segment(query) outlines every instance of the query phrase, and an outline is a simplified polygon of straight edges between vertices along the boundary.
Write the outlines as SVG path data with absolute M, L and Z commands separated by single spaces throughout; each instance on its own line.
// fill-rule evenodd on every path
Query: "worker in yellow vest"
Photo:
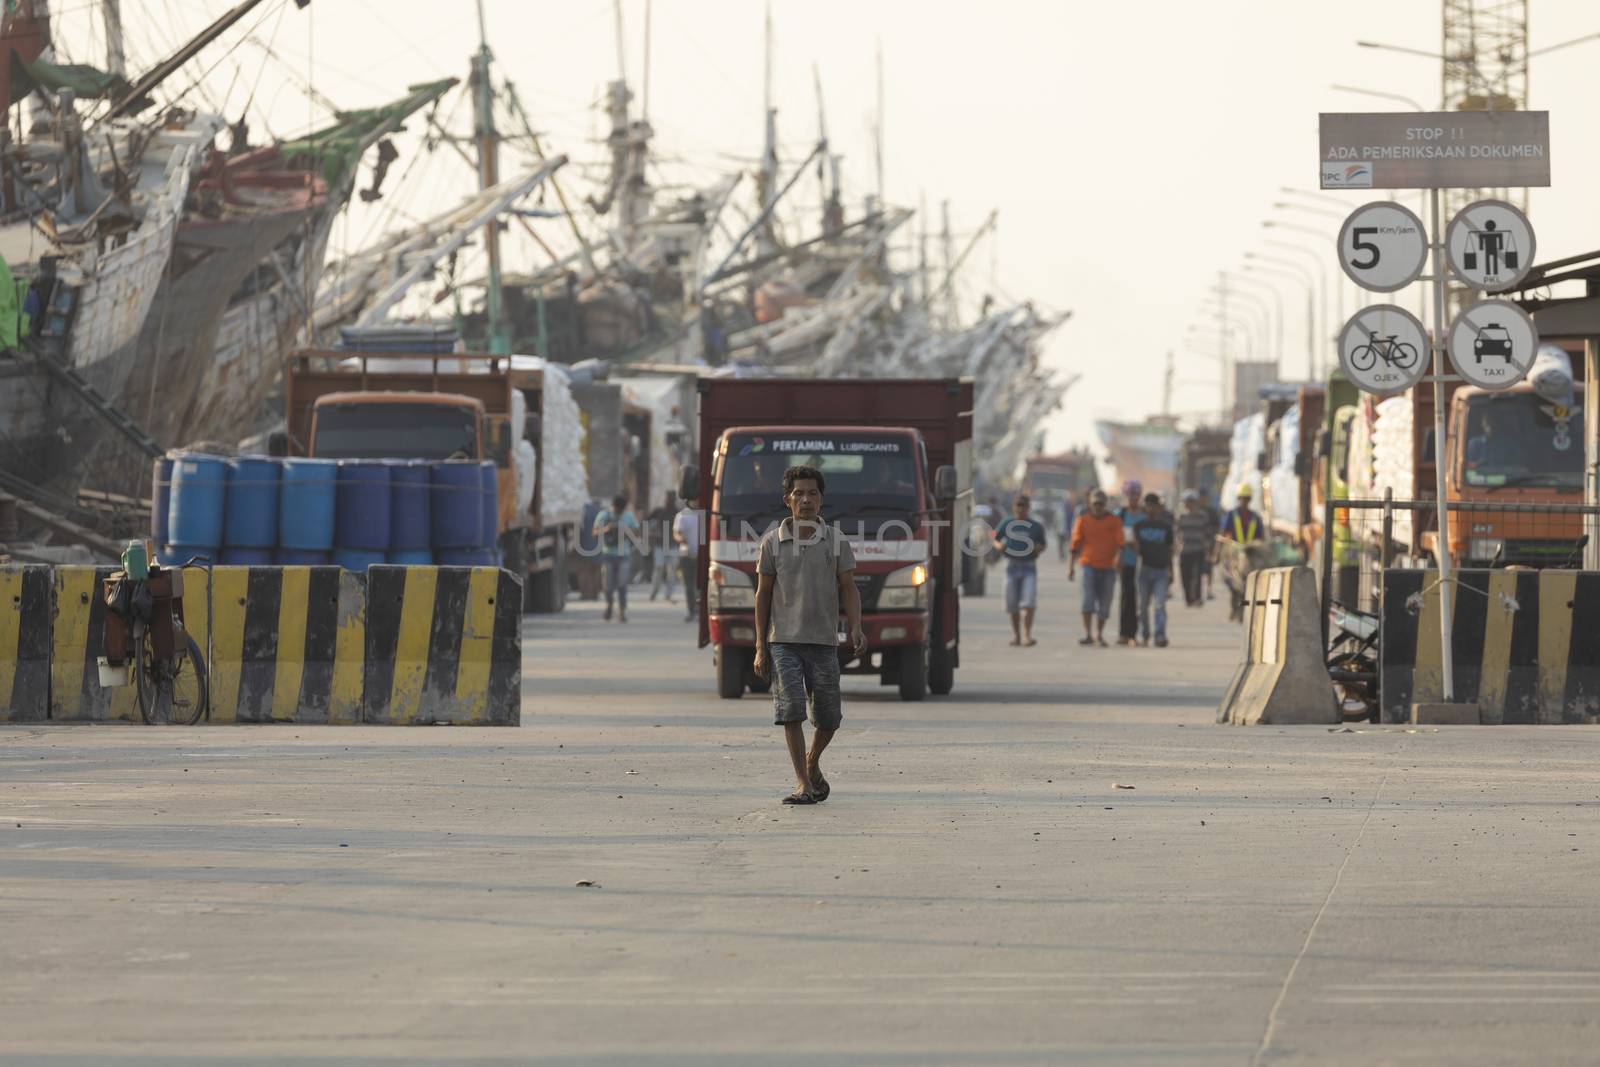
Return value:
M 1238 486 L 1236 507 L 1223 516 L 1219 533 L 1219 549 L 1222 541 L 1232 541 L 1236 545 L 1225 562 L 1224 575 L 1231 594 L 1230 618 L 1236 621 L 1243 620 L 1244 579 L 1253 567 L 1247 547 L 1264 539 L 1264 531 L 1261 516 L 1250 508 L 1253 497 L 1252 487 L 1247 483 Z

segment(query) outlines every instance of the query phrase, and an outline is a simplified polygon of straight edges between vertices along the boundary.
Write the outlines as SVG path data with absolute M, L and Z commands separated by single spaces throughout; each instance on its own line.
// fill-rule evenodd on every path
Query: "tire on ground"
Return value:
M 726 646 L 718 646 L 715 653 L 717 686 L 719 696 L 724 699 L 738 699 L 742 697 L 745 687 L 745 677 L 751 656 L 747 655 L 745 649 Z
M 928 688 L 928 668 L 927 645 L 923 644 L 903 646 L 900 650 L 898 660 L 898 683 L 901 699 L 909 701 L 919 701 L 925 698 Z

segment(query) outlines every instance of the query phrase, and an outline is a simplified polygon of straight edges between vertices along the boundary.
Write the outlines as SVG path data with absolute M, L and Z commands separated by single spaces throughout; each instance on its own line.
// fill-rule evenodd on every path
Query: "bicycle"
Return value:
M 1408 370 L 1417 360 L 1417 350 L 1410 343 L 1397 341 L 1398 335 L 1391 335 L 1381 339 L 1377 333 L 1369 333 L 1369 343 L 1354 348 L 1350 358 L 1351 366 L 1358 371 L 1366 371 L 1372 369 L 1380 358 L 1391 367 L 1401 370 Z
M 122 663 L 130 659 L 141 720 L 148 725 L 194 725 L 209 711 L 209 677 L 204 655 L 185 627 L 182 602 L 182 569 L 200 564 L 207 569 L 209 601 L 210 559 L 196 556 L 177 568 L 152 567 L 143 581 L 124 576 L 116 589 L 108 589 L 107 650 L 123 649 Z M 127 629 L 118 635 L 119 623 L 126 623 Z

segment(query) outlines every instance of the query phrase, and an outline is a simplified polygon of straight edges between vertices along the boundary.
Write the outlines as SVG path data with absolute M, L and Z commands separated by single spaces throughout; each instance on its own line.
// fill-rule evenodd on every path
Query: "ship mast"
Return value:
M 109 72 L 120 77 L 125 77 L 127 72 L 126 56 L 121 14 L 121 0 L 102 0 L 102 13 L 107 42 L 107 63 Z
M 480 190 L 486 190 L 498 184 L 498 157 L 499 139 L 494 122 L 494 96 L 490 76 L 492 54 L 487 43 L 486 26 L 482 0 L 477 0 L 477 11 L 480 34 L 480 48 L 472 59 L 471 78 L 475 108 L 475 139 L 477 146 Z M 510 354 L 511 346 L 504 319 L 501 262 L 497 220 L 492 217 L 483 229 L 488 265 L 488 280 L 486 304 L 487 322 L 486 346 L 490 354 L 501 355 Z

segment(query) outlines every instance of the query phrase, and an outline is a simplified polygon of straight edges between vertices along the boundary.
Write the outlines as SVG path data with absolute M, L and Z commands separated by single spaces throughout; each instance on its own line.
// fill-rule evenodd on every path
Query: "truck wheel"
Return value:
M 948 695 L 953 688 L 954 672 L 954 655 L 953 650 L 945 646 L 942 640 L 934 643 L 930 646 L 928 654 L 928 690 L 935 695 Z
M 903 646 L 899 651 L 898 662 L 899 675 L 898 680 L 899 690 L 902 700 L 913 701 L 920 701 L 926 696 L 928 685 L 927 645 L 923 644 Z
M 744 649 L 725 646 L 718 646 L 715 654 L 718 695 L 724 699 L 741 699 L 745 688 L 745 677 L 751 657 L 747 656 Z
M 554 564 L 548 571 L 541 572 L 535 585 L 536 592 L 540 595 L 537 610 L 547 613 L 557 613 L 563 611 L 566 603 L 569 584 L 566 560 L 566 543 L 564 538 L 558 535 L 554 556 Z

